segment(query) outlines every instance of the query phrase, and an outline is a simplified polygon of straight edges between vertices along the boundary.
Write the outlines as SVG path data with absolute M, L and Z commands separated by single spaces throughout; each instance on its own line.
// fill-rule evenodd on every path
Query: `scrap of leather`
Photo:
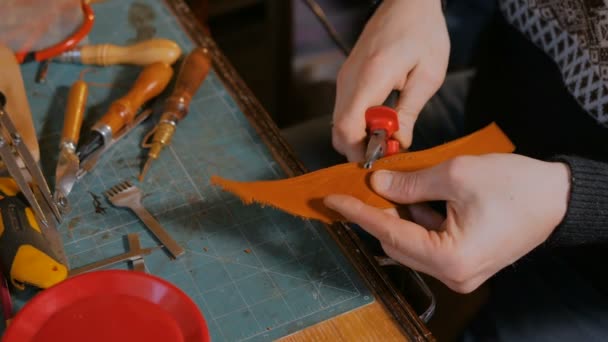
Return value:
M 40 153 L 38 141 L 28 100 L 22 76 L 20 67 L 13 51 L 6 46 L 0 44 L 0 89 L 4 94 L 7 101 L 5 110 L 20 134 L 26 146 L 32 154 L 35 160 L 39 161 L 40 157 Z M 25 167 L 23 162 L 19 157 L 17 161 L 20 167 Z M 4 168 L 4 164 L 0 162 L 0 168 Z
M 515 147 L 511 141 L 494 122 L 487 126 L 466 136 L 426 150 L 400 153 L 376 161 L 371 169 L 364 169 L 360 163 L 345 163 L 299 176 L 286 179 L 266 181 L 241 182 L 226 179 L 213 175 L 210 182 L 236 195 L 246 204 L 258 203 L 264 206 L 270 206 L 302 218 L 319 220 L 325 223 L 330 223 L 344 220 L 339 214 L 324 206 L 323 199 L 330 194 L 343 194 L 350 195 L 372 206 L 383 209 L 397 206 L 376 194 L 371 187 L 369 179 L 373 171 L 383 169 L 397 171 L 413 171 L 430 167 L 455 157 L 465 155 L 479 155 L 491 153 L 510 153 L 514 151 Z

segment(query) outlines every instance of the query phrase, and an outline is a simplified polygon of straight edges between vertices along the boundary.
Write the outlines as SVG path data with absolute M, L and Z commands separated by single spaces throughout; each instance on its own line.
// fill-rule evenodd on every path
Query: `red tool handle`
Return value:
M 375 106 L 368 109 L 365 114 L 366 125 L 368 130 L 372 132 L 379 130 L 384 130 L 386 134 L 387 149 L 385 153 L 385 156 L 391 155 L 399 152 L 399 143 L 396 139 L 392 139 L 392 136 L 399 128 L 397 112 L 392 108 L 385 106 Z
M 20 64 L 32 61 L 44 61 L 56 56 L 63 52 L 73 48 L 87 35 L 88 35 L 92 28 L 95 20 L 95 15 L 88 1 L 82 1 L 82 8 L 84 16 L 84 20 L 80 28 L 71 36 L 56 44 L 38 51 L 24 51 L 16 53 L 16 58 Z

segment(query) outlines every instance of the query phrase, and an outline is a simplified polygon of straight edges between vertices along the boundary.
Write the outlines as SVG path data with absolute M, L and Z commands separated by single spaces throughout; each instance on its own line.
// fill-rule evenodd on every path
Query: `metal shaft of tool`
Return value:
M 145 269 L 145 265 L 143 257 L 142 257 L 132 260 L 133 269 L 136 271 L 141 272 L 146 272 Z
M 70 276 L 74 276 L 79 274 L 104 268 L 117 264 L 124 261 L 130 261 L 134 259 L 141 258 L 141 251 L 129 251 L 129 252 L 102 260 L 80 268 L 75 269 L 70 271 Z
M 366 161 L 363 168 L 370 169 L 375 161 L 383 157 L 386 150 L 387 145 L 386 140 L 386 131 L 382 130 L 379 130 L 372 132 L 365 155 Z
M 39 219 L 44 227 L 48 227 L 49 223 L 44 212 L 38 202 L 26 179 L 22 176 L 19 166 L 15 160 L 16 156 L 13 154 L 11 149 L 4 138 L 0 136 L 0 157 L 4 163 L 9 173 L 13 178 L 30 204 L 35 214 Z
M 24 143 L 16 128 L 4 110 L 0 110 L 0 124 L 6 128 L 10 133 L 10 138 L 12 141 L 12 146 L 23 161 L 32 177 L 32 181 L 36 184 L 47 206 L 55 217 L 58 223 L 62 221 L 62 217 L 58 208 L 53 199 L 50 189 L 40 168 L 36 167 L 37 163 Z M 48 220 L 47 216 L 44 220 Z
M 127 238 L 128 238 L 129 249 L 132 250 L 141 250 L 141 247 L 138 235 L 134 234 L 128 234 Z M 145 272 L 145 265 L 143 256 L 140 255 L 140 257 L 131 260 L 134 271 Z
M 16 183 L 32 209 L 45 237 L 48 241 L 59 262 L 65 265 L 69 265 L 65 252 L 60 234 L 57 228 L 57 223 L 61 222 L 61 215 L 53 200 L 47 183 L 37 163 L 24 143 L 15 126 L 1 104 L 0 109 L 0 124 L 2 131 L 0 135 L 0 157 L 9 173 Z M 24 165 L 27 172 L 27 178 L 17 161 L 19 156 Z M 30 182 L 35 183 L 30 187 Z
M 165 247 L 174 258 L 178 257 L 185 253 L 185 249 L 178 244 L 167 232 L 160 224 L 152 215 L 149 211 L 142 206 L 138 204 L 130 206 L 130 208 L 144 223 L 147 227 L 152 233 Z
M 63 245 L 61 235 L 58 230 L 56 223 L 51 216 L 52 214 L 47 210 L 42 209 L 27 180 L 24 178 L 12 152 L 4 139 L 0 137 L 0 156 L 9 172 L 17 184 L 20 190 L 30 205 L 46 239 L 48 240 L 51 248 L 58 259 L 57 261 L 64 265 L 68 265 L 68 260 Z
M 139 259 L 143 260 L 143 256 L 149 254 L 158 247 L 151 248 L 141 249 L 139 244 L 139 240 L 137 234 L 128 234 L 129 246 L 129 252 L 125 253 L 84 266 L 70 271 L 70 276 L 74 276 L 80 274 L 101 269 L 112 266 L 119 263 L 126 261 L 130 261 L 135 262 Z M 136 243 L 132 243 L 135 239 Z

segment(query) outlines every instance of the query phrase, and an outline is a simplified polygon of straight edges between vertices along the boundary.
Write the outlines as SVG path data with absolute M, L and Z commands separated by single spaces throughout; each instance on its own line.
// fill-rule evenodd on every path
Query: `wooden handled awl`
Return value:
M 190 52 L 184 59 L 180 67 L 176 80 L 174 90 L 165 102 L 162 114 L 158 123 L 155 128 L 146 135 L 142 144 L 144 148 L 149 148 L 148 158 L 142 169 L 139 179 L 142 181 L 153 160 L 157 159 L 164 146 L 168 145 L 176 129 L 176 124 L 187 116 L 191 100 L 196 93 L 208 74 L 211 67 L 211 62 L 206 49 L 199 47 Z M 151 141 L 148 141 L 150 136 L 152 136 Z
M 147 65 L 139 75 L 134 84 L 127 94 L 112 103 L 106 113 L 92 128 L 88 135 L 84 137 L 82 142 L 78 147 L 77 152 L 81 162 L 97 149 L 110 142 L 112 138 L 134 119 L 138 111 L 146 102 L 160 94 L 166 87 L 170 81 L 173 74 L 173 69 L 169 64 L 159 62 Z
M 64 124 L 60 144 L 60 153 L 56 169 L 55 189 L 54 198 L 62 212 L 66 213 L 70 210 L 67 198 L 77 178 L 77 174 L 79 167 L 79 160 L 76 154 L 76 148 L 80 134 L 81 124 L 82 126 L 88 93 L 88 86 L 84 81 L 78 80 L 72 86 L 69 92 L 64 119 Z
M 126 46 L 122 46 L 111 44 L 87 45 L 82 46 L 64 53 L 55 58 L 54 61 L 69 63 L 75 63 L 105 66 L 119 64 L 125 64 L 145 66 L 157 62 L 162 62 L 171 65 L 179 58 L 182 52 L 178 44 L 171 40 L 160 38 L 154 38 Z

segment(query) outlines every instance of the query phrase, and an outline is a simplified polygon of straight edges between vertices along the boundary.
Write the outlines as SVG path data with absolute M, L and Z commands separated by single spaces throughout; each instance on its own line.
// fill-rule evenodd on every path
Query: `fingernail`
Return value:
M 393 177 L 393 172 L 384 170 L 380 170 L 375 172 L 372 177 L 372 184 L 375 189 L 379 191 L 388 191 L 392 183 Z

